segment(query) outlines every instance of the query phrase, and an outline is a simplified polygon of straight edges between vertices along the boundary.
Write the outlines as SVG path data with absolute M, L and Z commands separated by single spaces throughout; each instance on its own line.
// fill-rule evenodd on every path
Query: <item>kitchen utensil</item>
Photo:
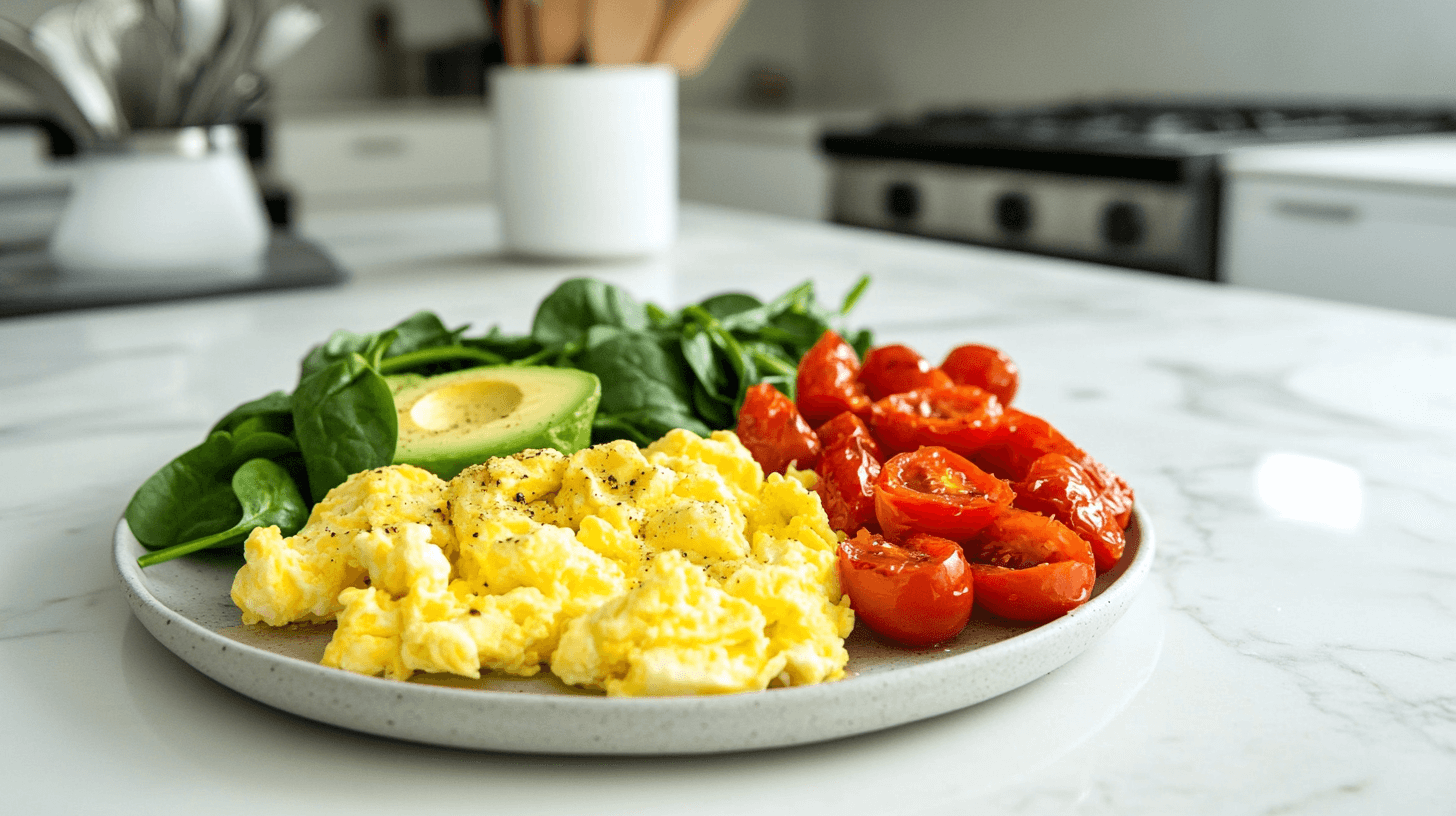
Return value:
M 533 52 L 528 15 L 529 0 L 501 0 L 498 24 L 499 33 L 507 64 L 517 66 L 532 64 L 536 61 L 536 56 Z
M 587 54 L 591 62 L 599 64 L 624 64 L 643 63 L 649 61 L 651 47 L 658 37 L 667 4 L 666 0 L 587 0 L 585 14 L 585 34 Z
M 177 21 L 174 30 L 174 41 L 178 56 L 177 71 L 179 95 L 184 104 L 192 97 L 203 67 L 213 59 L 227 19 L 226 0 L 177 0 Z
M 248 69 L 267 18 L 274 5 L 269 0 L 230 0 L 226 5 L 227 17 L 212 60 L 204 65 L 193 89 L 183 108 L 180 125 L 187 126 L 217 123 L 233 100 L 230 91 L 239 76 Z
M 583 26 L 586 0 L 540 0 L 537 10 L 537 39 L 540 44 L 540 64 L 570 64 L 581 51 L 584 35 Z
M 287 3 L 276 10 L 266 20 L 252 59 L 253 71 L 267 72 L 291 56 L 323 27 L 323 18 L 317 11 L 300 3 Z
M 323 27 L 323 18 L 313 9 L 298 3 L 289 3 L 275 10 L 265 22 L 249 67 L 237 76 L 213 109 L 217 112 L 216 120 L 225 122 L 234 121 L 266 93 L 270 86 L 264 74 L 285 60 Z
M 65 83 L 61 81 L 46 54 L 35 47 L 26 31 L 6 20 L 0 18 L 0 74 L 12 78 L 33 94 L 53 114 L 59 117 L 76 138 L 84 142 L 94 142 L 97 138 L 96 130 Z
M 78 6 L 78 23 L 81 27 L 83 45 L 104 79 L 108 81 L 112 95 L 123 119 L 130 129 L 159 127 L 172 124 L 177 115 L 178 99 L 175 78 L 175 53 L 170 29 L 151 10 L 151 3 L 140 0 L 84 0 Z
M 37 51 L 43 53 L 55 75 L 66 88 L 96 134 L 103 140 L 115 140 L 125 135 L 126 125 L 107 86 L 85 55 L 80 39 L 74 5 L 58 6 L 44 14 L 32 25 L 30 39 Z
M 651 61 L 672 65 L 685 77 L 694 76 L 706 66 L 744 5 L 744 0 L 673 0 L 662 26 L 662 32 L 651 54 Z

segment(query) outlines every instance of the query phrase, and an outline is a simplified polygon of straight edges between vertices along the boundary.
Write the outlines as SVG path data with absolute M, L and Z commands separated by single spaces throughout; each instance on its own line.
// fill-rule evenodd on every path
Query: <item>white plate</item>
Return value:
M 123 520 L 117 527 L 114 545 L 115 565 L 124 590 L 137 618 L 166 647 L 205 675 L 253 699 L 298 715 L 345 728 L 400 739 L 459 748 L 559 754 L 683 754 L 750 750 L 814 742 L 877 730 L 941 714 L 995 697 L 1039 678 L 1076 657 L 1123 614 L 1149 571 L 1154 556 L 1154 535 L 1148 516 L 1136 508 L 1124 558 L 1115 569 L 1099 577 L 1091 600 L 1067 616 L 1040 626 L 1015 625 L 978 613 L 956 641 L 930 650 L 906 650 L 882 643 L 858 628 L 848 641 L 850 677 L 834 683 L 713 697 L 615 699 L 566 687 L 545 672 L 531 679 L 418 676 L 410 682 L 387 681 L 318 665 L 333 625 L 243 626 L 228 593 L 240 559 L 236 554 L 204 554 L 140 570 L 135 559 L 144 551 Z

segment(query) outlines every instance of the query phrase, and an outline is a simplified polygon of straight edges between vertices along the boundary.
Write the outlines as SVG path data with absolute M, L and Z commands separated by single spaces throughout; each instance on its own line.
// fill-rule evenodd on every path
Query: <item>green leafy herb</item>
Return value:
M 398 418 L 391 390 L 371 360 L 355 352 L 304 377 L 293 395 L 293 418 L 298 446 L 304 459 L 311 494 L 315 502 L 354 473 L 391 464 L 398 439 Z
M 137 561 L 143 568 L 204 549 L 233 546 L 242 542 L 254 527 L 277 525 L 283 535 L 292 535 L 302 527 L 309 515 L 309 507 L 300 494 L 292 477 L 283 467 L 268 459 L 254 458 L 243 463 L 230 478 L 230 489 L 241 509 L 241 519 L 225 530 L 199 537 L 142 555 Z

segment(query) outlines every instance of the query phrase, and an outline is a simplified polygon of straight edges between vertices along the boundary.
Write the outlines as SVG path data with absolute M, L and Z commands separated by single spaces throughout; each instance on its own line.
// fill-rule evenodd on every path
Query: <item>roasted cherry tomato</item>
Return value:
M 992 347 L 975 344 L 959 346 L 950 352 L 940 367 L 956 384 L 977 386 L 995 395 L 1004 408 L 1010 405 L 1018 389 L 1019 383 L 1019 369 L 1009 356 Z
M 882 450 L 866 423 L 860 417 L 845 411 L 815 429 L 822 447 L 826 451 L 849 439 L 855 439 L 866 445 L 868 449 L 879 459 L 883 460 Z
M 892 451 L 910 451 L 922 446 L 939 446 L 948 448 L 968 457 L 991 440 L 1002 416 L 1002 408 L 994 396 L 976 386 L 949 386 L 912 391 L 889 396 L 872 404 L 870 424 L 876 439 Z
M 945 372 L 933 367 L 919 354 L 906 346 L 897 344 L 870 349 L 866 355 L 863 366 L 859 373 L 859 379 L 872 400 L 880 400 L 887 396 L 925 388 L 943 387 L 955 384 Z
M 821 451 L 817 436 L 789 399 L 768 383 L 760 383 L 749 388 L 739 413 L 736 431 L 740 440 L 762 467 L 765 473 L 783 473 L 790 463 L 803 470 L 813 469 L 818 463 Z
M 970 453 L 969 457 L 982 469 L 1013 482 L 1025 481 L 1033 463 L 1046 454 L 1057 453 L 1076 461 L 1086 471 L 1094 488 L 1123 529 L 1129 523 L 1134 497 L 1133 492 L 1126 482 L 1069 440 L 1043 419 L 1013 408 L 1006 409 L 994 431 L 984 445 Z
M 1051 453 L 1038 458 L 1031 466 L 1025 479 L 1013 485 L 1016 496 L 1013 506 L 1054 518 L 1075 532 L 1091 546 L 1098 573 L 1111 569 L 1121 557 L 1126 542 L 1123 528 L 1082 465 L 1063 454 Z
M 879 634 L 907 645 L 926 646 L 956 637 L 969 620 L 974 599 L 974 584 L 960 547 L 954 541 L 923 534 L 910 537 L 903 546 L 890 543 L 881 536 L 863 530 L 840 544 L 838 555 L 841 582 L 857 617 Z
M 1089 599 L 1096 576 L 1090 546 L 1061 522 L 1039 514 L 1012 508 L 1001 514 L 963 546 L 974 577 L 976 600 L 987 611 L 1009 619 L 1032 622 L 1044 622 L 1057 618 Z
M 846 411 L 858 414 L 867 413 L 871 401 L 858 381 L 860 362 L 853 348 L 836 333 L 830 331 L 824 333 L 814 346 L 800 360 L 796 380 L 796 401 L 799 412 L 815 427 Z
M 1011 506 L 1014 494 L 1005 482 L 983 471 L 961 456 L 945 448 L 932 446 L 896 455 L 886 462 L 876 483 L 875 497 L 876 517 L 884 533 L 896 541 L 918 532 L 962 541 L 969 538 Z
M 882 469 L 880 449 L 862 420 L 846 411 L 818 429 L 823 452 L 817 470 L 819 481 L 816 488 L 832 528 L 852 535 L 862 528 L 879 529 L 875 514 L 875 483 Z

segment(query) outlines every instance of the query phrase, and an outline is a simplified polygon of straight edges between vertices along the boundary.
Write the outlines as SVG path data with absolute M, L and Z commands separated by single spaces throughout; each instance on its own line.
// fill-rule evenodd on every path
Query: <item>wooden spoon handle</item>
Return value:
M 648 62 L 652 45 L 657 39 L 667 4 L 666 0 L 588 0 L 586 16 L 586 39 L 587 53 L 591 62 L 602 64 L 622 64 Z
M 744 0 L 674 0 L 667 14 L 662 33 L 652 53 L 651 61 L 671 65 L 683 76 L 692 76 L 700 72 L 708 63 L 744 5 Z
M 514 66 L 520 66 L 534 64 L 537 58 L 533 51 L 529 0 L 502 0 L 497 22 L 499 35 L 507 64 Z
M 540 63 L 551 65 L 558 65 L 572 63 L 580 53 L 584 36 L 584 18 L 586 11 L 586 0 L 540 0 L 537 18 L 540 48 Z

